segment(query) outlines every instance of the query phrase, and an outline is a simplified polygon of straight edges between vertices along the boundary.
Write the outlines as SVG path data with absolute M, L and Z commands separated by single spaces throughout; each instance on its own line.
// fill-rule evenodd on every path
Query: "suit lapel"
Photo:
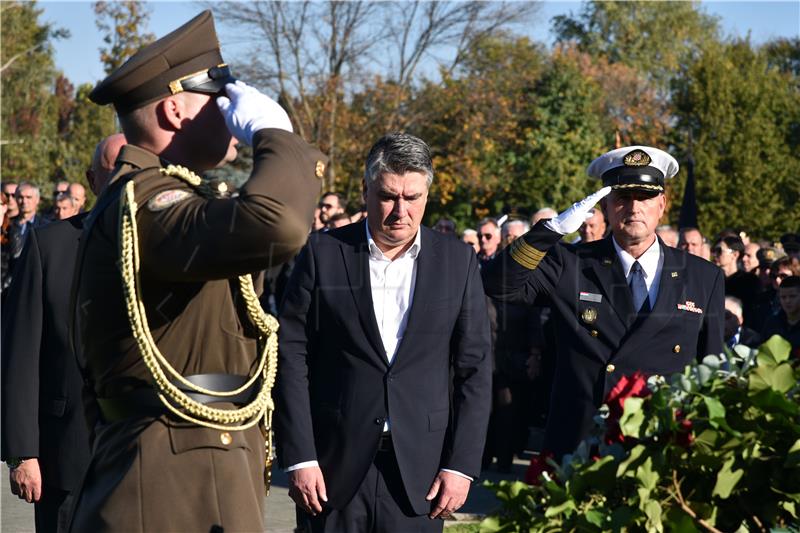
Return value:
M 436 293 L 438 287 L 444 280 L 436 275 L 438 248 L 432 241 L 434 237 L 433 232 L 427 228 L 420 226 L 422 234 L 419 254 L 417 258 L 417 270 L 412 302 L 403 338 L 396 354 L 395 359 L 401 354 L 408 333 L 419 328 L 428 317 L 426 310 L 431 295 Z
M 677 305 L 684 296 L 683 265 L 678 255 L 673 249 L 665 245 L 658 239 L 664 258 L 657 298 L 654 306 L 649 314 L 642 318 L 638 328 L 632 331 L 624 346 L 625 351 L 629 352 L 638 350 L 655 336 L 659 331 L 665 327 L 678 312 Z
M 369 267 L 369 253 L 364 223 L 355 226 L 354 231 L 360 230 L 360 235 L 356 235 L 347 242 L 343 242 L 340 246 L 351 292 L 358 311 L 359 319 L 363 330 L 367 338 L 374 349 L 376 355 L 384 365 L 388 365 L 376 320 L 372 300 Z
M 630 327 L 636 319 L 637 314 L 634 309 L 631 292 L 626 280 L 619 257 L 609 236 L 599 248 L 599 254 L 595 255 L 592 267 L 598 280 L 598 287 L 604 292 L 607 299 L 626 327 Z

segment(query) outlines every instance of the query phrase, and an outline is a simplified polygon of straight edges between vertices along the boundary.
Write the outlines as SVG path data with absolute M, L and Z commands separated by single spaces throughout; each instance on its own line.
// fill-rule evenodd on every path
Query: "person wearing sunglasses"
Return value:
M 742 261 L 745 251 L 744 243 L 738 235 L 725 235 L 717 240 L 712 249 L 712 260 L 725 272 L 725 295 L 737 298 L 742 302 L 745 326 L 751 327 L 754 312 L 754 308 L 760 288 L 758 277 L 754 274 L 743 269 Z

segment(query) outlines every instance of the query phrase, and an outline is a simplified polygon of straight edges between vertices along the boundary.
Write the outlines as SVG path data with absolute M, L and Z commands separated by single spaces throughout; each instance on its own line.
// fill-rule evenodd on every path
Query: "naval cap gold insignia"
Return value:
M 651 158 L 647 153 L 640 149 L 635 149 L 624 156 L 623 163 L 626 166 L 636 167 L 647 166 L 651 163 Z
M 584 310 L 581 314 L 581 318 L 584 323 L 591 324 L 595 322 L 597 318 L 597 309 L 590 307 Z

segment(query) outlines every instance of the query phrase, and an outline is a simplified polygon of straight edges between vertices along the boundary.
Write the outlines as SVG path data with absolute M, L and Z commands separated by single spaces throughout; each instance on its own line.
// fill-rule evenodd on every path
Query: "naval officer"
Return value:
M 557 339 L 557 362 L 544 447 L 558 456 L 572 452 L 592 428 L 595 412 L 620 377 L 639 371 L 649 375 L 677 373 L 697 358 L 722 352 L 724 324 L 724 276 L 717 266 L 680 250 L 666 246 L 654 232 L 666 208 L 665 182 L 679 172 L 677 161 L 665 151 L 645 146 L 631 146 L 610 151 L 593 161 L 587 169 L 588 176 L 602 180 L 603 188 L 551 219 L 540 221 L 530 231 L 518 239 L 483 270 L 486 294 L 501 301 L 532 304 L 546 302 L 552 307 Z M 578 245 L 561 244 L 562 236 L 576 231 L 599 200 L 612 232 L 606 239 Z

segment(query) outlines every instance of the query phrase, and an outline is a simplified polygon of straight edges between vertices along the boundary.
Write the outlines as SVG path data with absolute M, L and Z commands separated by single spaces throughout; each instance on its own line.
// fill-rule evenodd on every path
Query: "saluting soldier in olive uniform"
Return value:
M 276 102 L 232 77 L 221 56 L 211 13 L 207 11 L 140 51 L 96 87 L 90 97 L 97 104 L 114 104 L 129 144 L 121 152 L 109 187 L 100 198 L 81 240 L 73 292 L 75 333 L 85 370 L 85 379 L 99 409 L 92 460 L 73 514 L 72 531 L 263 531 L 265 444 L 262 421 L 269 423 L 271 402 L 269 392 L 274 376 L 276 322 L 260 310 L 249 275 L 292 258 L 306 241 L 326 161 L 324 156 L 293 133 L 287 114 Z M 195 174 L 229 162 L 236 156 L 236 140 L 253 146 L 254 169 L 236 198 L 216 198 Z

